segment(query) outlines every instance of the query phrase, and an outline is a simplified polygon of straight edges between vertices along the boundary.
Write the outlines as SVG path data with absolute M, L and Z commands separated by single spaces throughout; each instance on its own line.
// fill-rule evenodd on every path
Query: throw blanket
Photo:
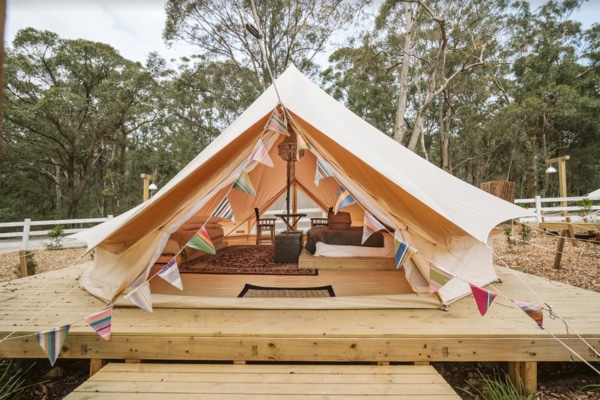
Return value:
M 384 240 L 382 232 L 376 232 L 367 239 L 364 244 L 361 244 L 363 231 L 363 227 L 351 227 L 346 230 L 336 230 L 325 227 L 313 227 L 307 231 L 307 239 L 305 247 L 310 254 L 314 254 L 316 250 L 316 243 L 320 241 L 327 244 L 337 245 L 352 246 L 377 247 L 384 247 Z

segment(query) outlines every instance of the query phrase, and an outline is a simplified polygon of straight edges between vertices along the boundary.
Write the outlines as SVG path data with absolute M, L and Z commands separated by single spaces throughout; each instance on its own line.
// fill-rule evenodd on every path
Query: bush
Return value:
M 48 231 L 48 235 L 51 239 L 51 242 L 44 245 L 47 250 L 59 250 L 63 248 L 63 246 L 61 243 L 62 239 L 64 236 L 64 229 L 62 225 L 56 225 L 52 230 Z
M 475 387 L 473 393 L 466 389 L 462 388 L 457 388 L 461 391 L 478 399 L 493 400 L 505 400 L 509 399 L 514 400 L 535 400 L 536 394 L 525 395 L 521 394 L 519 389 L 510 379 L 509 375 L 505 372 L 503 377 L 490 377 L 479 372 L 482 383 L 482 389 Z M 518 386 L 522 386 L 521 381 Z
M 35 275 L 37 271 L 38 265 L 34 258 L 34 253 L 32 252 L 28 252 L 25 254 L 26 260 L 27 273 L 29 277 L 30 276 Z

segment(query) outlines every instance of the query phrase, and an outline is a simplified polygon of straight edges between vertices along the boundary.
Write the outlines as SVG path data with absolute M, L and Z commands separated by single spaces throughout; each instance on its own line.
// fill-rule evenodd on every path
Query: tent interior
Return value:
M 469 283 L 484 285 L 496 280 L 489 240 L 493 227 L 506 220 L 529 215 L 528 211 L 495 197 L 456 178 L 411 152 L 348 110 L 316 86 L 291 66 L 253 105 L 150 200 L 122 215 L 77 236 L 87 241 L 89 249 L 96 249 L 94 265 L 84 273 L 80 283 L 90 293 L 108 302 L 132 305 L 122 297 L 148 282 L 154 307 L 311 308 L 332 308 L 441 307 L 469 294 Z M 158 274 L 172 258 L 179 263 L 191 260 L 200 253 L 218 252 L 227 247 L 254 242 L 255 208 L 264 214 L 283 198 L 286 204 L 282 213 L 297 212 L 299 195 L 308 198 L 325 217 L 330 208 L 349 214 L 352 227 L 359 227 L 377 221 L 386 255 L 397 269 L 377 270 L 366 257 L 359 268 L 344 268 L 344 257 L 335 255 L 339 262 L 335 268 L 317 268 L 316 275 L 181 274 L 182 291 Z M 336 296 L 329 298 L 237 298 L 245 283 L 273 287 L 308 287 L 332 285 Z M 432 262 L 454 276 L 433 294 L 429 290 Z M 417 252 L 400 265 L 395 260 L 401 243 Z M 208 236 L 209 249 L 189 245 L 202 238 Z M 340 195 L 348 192 L 352 199 L 347 206 Z M 309 256 L 318 262 L 327 263 L 326 256 Z M 345 257 L 356 264 L 357 255 Z M 277 236 L 285 233 L 280 223 Z M 303 231 L 303 243 L 307 242 L 307 231 Z

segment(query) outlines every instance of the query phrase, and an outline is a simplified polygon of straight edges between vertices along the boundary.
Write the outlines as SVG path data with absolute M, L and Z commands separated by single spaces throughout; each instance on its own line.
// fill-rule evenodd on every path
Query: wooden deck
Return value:
M 142 364 L 110 363 L 64 399 L 69 400 L 119 399 L 136 400 L 178 399 L 201 398 L 215 400 L 254 400 L 300 400 L 323 399 L 337 400 L 369 398 L 375 400 L 395 399 L 404 400 L 461 400 L 457 394 L 431 366 L 406 366 L 310 365 L 256 365 L 190 364 Z
M 47 358 L 35 339 L 34 333 L 70 324 L 70 331 L 59 356 L 65 358 L 91 359 L 92 372 L 98 370 L 106 360 L 141 360 L 259 362 L 274 361 L 294 362 L 385 363 L 403 362 L 420 363 L 436 362 L 509 361 L 512 370 L 524 379 L 528 388 L 536 388 L 536 361 L 570 361 L 572 355 L 553 335 L 560 339 L 586 360 L 599 361 L 597 353 L 600 349 L 600 294 L 506 269 L 498 270 L 502 282 L 491 289 L 500 294 L 485 316 L 481 317 L 471 295 L 453 304 L 447 311 L 435 309 L 367 309 L 358 310 L 298 309 L 259 310 L 255 309 L 157 309 L 149 313 L 135 307 L 116 307 L 113 312 L 111 341 L 102 340 L 82 319 L 106 305 L 78 287 L 78 279 L 85 266 L 77 266 L 10 282 L 0 286 L 0 358 Z M 540 329 L 531 318 L 507 299 L 550 305 L 569 325 L 568 332 L 562 320 L 550 318 L 544 311 L 544 330 Z M 377 282 L 369 280 L 369 273 L 362 271 L 366 285 L 374 286 Z M 221 276 L 225 280 L 235 282 L 247 281 L 248 277 L 233 280 L 231 276 Z M 215 281 L 215 276 L 204 275 L 193 278 Z M 261 285 L 261 276 L 254 276 L 251 283 Z M 576 334 L 584 338 L 597 352 L 592 351 Z M 304 277 L 295 276 L 300 286 Z M 378 271 L 381 275 L 394 272 Z

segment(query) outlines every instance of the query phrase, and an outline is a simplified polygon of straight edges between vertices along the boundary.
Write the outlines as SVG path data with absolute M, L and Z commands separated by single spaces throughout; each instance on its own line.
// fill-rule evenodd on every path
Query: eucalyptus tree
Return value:
M 109 45 L 82 40 L 65 40 L 50 32 L 28 28 L 18 32 L 13 42 L 13 49 L 7 53 L 6 74 L 6 106 L 5 113 L 7 144 L 17 157 L 18 164 L 10 167 L 42 177 L 55 188 L 57 216 L 75 217 L 80 203 L 84 198 L 88 207 L 96 206 L 101 213 L 104 209 L 101 187 L 105 175 L 112 171 L 124 176 L 131 173 L 127 165 L 128 137 L 154 119 L 155 82 L 139 63 L 128 61 Z M 95 169 L 100 165 L 104 166 L 102 170 Z M 98 188 L 96 192 L 89 190 Z
M 371 0 L 346 1 L 342 0 L 298 0 L 294 1 L 280 0 L 261 1 L 247 0 L 168 0 L 166 7 L 167 19 L 163 37 L 170 43 L 181 40 L 198 47 L 199 52 L 208 62 L 221 61 L 228 61 L 235 67 L 251 70 L 254 74 L 249 78 L 258 91 L 262 92 L 271 81 L 270 73 L 278 77 L 291 63 L 308 75 L 315 74 L 319 69 L 319 59 L 327 50 L 327 46 L 336 33 L 343 31 L 349 27 L 363 5 Z M 264 58 L 261 50 L 261 45 L 264 50 Z

